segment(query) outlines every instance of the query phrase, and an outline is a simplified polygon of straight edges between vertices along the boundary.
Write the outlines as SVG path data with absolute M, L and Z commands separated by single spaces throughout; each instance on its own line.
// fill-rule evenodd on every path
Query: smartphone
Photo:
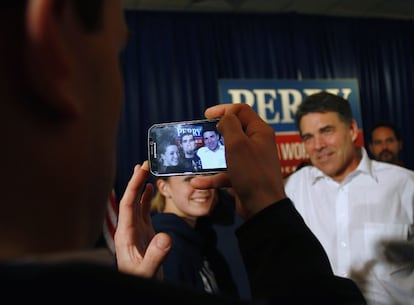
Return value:
M 154 124 L 148 130 L 148 157 L 150 168 L 150 172 L 155 176 L 167 176 L 217 173 L 222 171 L 226 171 L 227 167 L 225 156 L 225 152 L 224 139 L 218 131 L 216 127 L 219 119 L 205 119 L 200 120 L 160 123 Z

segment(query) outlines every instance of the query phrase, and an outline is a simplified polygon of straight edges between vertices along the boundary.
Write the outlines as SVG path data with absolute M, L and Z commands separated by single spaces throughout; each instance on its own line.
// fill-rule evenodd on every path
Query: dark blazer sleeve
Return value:
M 263 299 L 273 299 L 274 303 L 299 304 L 366 304 L 362 294 L 353 281 L 335 276 L 332 271 L 328 258 L 321 244 L 306 225 L 301 217 L 289 199 L 279 201 L 263 210 L 244 223 L 236 232 L 239 241 L 239 245 L 249 278 L 253 297 Z

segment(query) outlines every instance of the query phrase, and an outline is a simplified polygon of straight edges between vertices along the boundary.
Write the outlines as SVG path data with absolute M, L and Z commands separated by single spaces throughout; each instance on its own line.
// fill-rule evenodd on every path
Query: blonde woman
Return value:
M 216 236 L 211 224 L 211 220 L 209 216 L 218 200 L 218 193 L 216 189 L 199 190 L 194 188 L 189 184 L 193 176 L 186 176 L 176 176 L 159 178 L 156 182 L 157 192 L 152 201 L 152 208 L 153 212 L 152 221 L 155 231 L 168 233 L 172 237 L 173 245 L 163 265 L 164 275 L 164 280 L 174 283 L 213 293 L 219 293 L 237 295 L 237 288 L 231 275 L 229 267 L 221 253 L 216 248 Z

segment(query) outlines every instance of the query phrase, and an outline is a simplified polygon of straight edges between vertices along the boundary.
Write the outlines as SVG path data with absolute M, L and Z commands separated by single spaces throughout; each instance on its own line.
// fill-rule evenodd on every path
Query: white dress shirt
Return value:
M 205 169 L 226 168 L 225 151 L 225 150 L 224 146 L 219 144 L 219 147 L 214 151 L 210 150 L 209 148 L 204 146 L 199 148 L 197 151 L 197 155 L 200 157 L 203 169 Z
M 308 166 L 301 169 L 287 178 L 285 190 L 288 196 L 293 202 L 307 224 L 320 241 L 328 255 L 333 270 L 336 275 L 351 278 L 357 283 L 370 304 L 414 304 L 414 282 L 400 289 L 395 289 L 396 283 L 405 277 L 414 275 L 413 269 L 408 270 L 400 266 L 390 264 L 383 260 L 378 249 L 379 241 L 388 239 L 405 240 L 414 237 L 414 172 L 396 165 L 370 160 L 364 148 L 362 148 L 363 157 L 356 170 L 350 174 L 342 183 L 338 183 L 313 166 Z M 403 298 L 405 303 L 397 302 Z

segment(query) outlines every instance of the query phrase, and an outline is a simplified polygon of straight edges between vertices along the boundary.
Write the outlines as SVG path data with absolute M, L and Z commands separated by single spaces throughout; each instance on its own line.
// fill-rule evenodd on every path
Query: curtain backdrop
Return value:
M 118 194 L 122 194 L 135 164 L 147 160 L 147 130 L 150 125 L 160 122 L 203 118 L 203 111 L 207 107 L 218 103 L 218 78 L 314 79 L 319 78 L 355 78 L 359 81 L 362 119 L 365 132 L 378 119 L 387 119 L 397 124 L 401 129 L 404 142 L 403 159 L 409 168 L 414 169 L 414 145 L 411 141 L 414 128 L 412 101 L 414 94 L 414 21 L 313 16 L 290 14 L 188 13 L 127 11 L 126 16 L 131 33 L 130 42 L 121 58 L 125 82 L 125 104 L 119 131 L 117 180 L 115 188 Z

